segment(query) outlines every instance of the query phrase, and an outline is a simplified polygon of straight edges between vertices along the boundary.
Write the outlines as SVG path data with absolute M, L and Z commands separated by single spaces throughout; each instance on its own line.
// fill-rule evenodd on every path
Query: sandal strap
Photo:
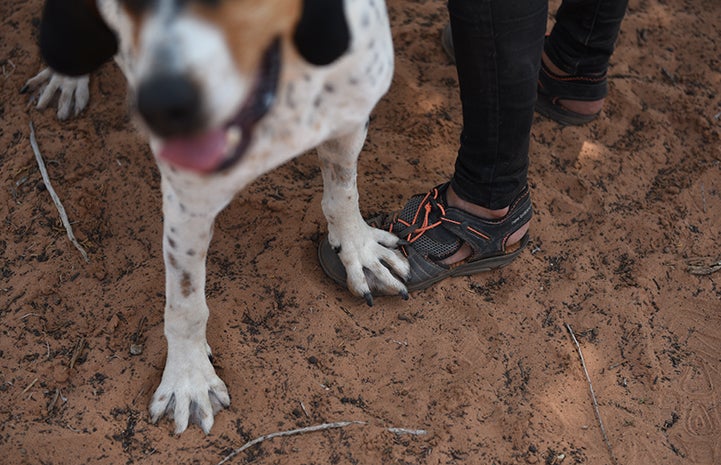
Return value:
M 563 76 L 555 74 L 544 64 L 542 64 L 538 80 L 538 92 L 544 95 L 549 96 L 555 101 L 562 99 L 584 101 L 596 101 L 605 98 L 608 93 L 608 81 L 606 72 L 596 76 Z
M 471 262 L 498 255 L 503 255 L 507 253 L 507 242 L 509 237 L 524 225 L 530 221 L 532 216 L 532 207 L 528 188 L 526 186 L 512 203 L 505 217 L 495 220 L 489 220 L 477 217 L 459 209 L 448 208 L 445 216 L 442 220 L 445 228 L 471 247 L 473 252 L 467 261 Z
M 432 264 L 430 272 L 436 272 L 435 268 L 448 268 L 438 263 L 457 252 L 465 242 L 472 248 L 472 255 L 466 262 L 507 254 L 507 241 L 510 236 L 528 222 L 532 216 L 532 208 L 527 185 L 511 204 L 507 215 L 499 219 L 489 220 L 478 217 L 459 209 L 447 206 L 446 194 L 450 182 L 436 187 L 426 194 L 413 196 L 401 211 L 374 223 L 395 234 L 402 239 L 401 249 L 411 262 L 419 258 Z M 411 269 L 416 269 L 412 262 Z
M 411 273 L 406 283 L 409 290 L 424 288 L 448 276 L 469 274 L 501 266 L 513 260 L 520 250 L 509 253 L 507 249 L 507 239 L 530 220 L 532 215 L 532 207 L 527 185 L 512 203 L 506 216 L 496 220 L 486 220 L 447 205 L 446 194 L 449 183 L 434 188 L 428 195 L 412 197 L 397 219 L 408 221 L 413 216 L 417 222 L 397 232 L 410 234 L 399 236 L 408 242 L 399 246 L 409 262 Z M 441 261 L 459 250 L 466 242 L 472 249 L 472 255 L 462 262 L 451 266 L 443 265 Z M 439 214 L 420 221 L 418 213 L 424 213 L 430 203 L 432 212 L 436 208 Z M 527 235 L 521 245 L 521 249 L 527 242 Z
M 462 245 L 462 240 L 442 227 L 441 217 L 446 213 L 446 203 L 445 192 L 450 184 L 446 183 L 435 187 L 426 194 L 417 194 L 411 197 L 402 210 L 390 214 L 386 216 L 376 217 L 368 222 L 372 226 L 387 230 L 402 239 L 401 249 L 405 255 L 409 256 L 408 245 L 413 244 L 413 248 L 422 251 L 422 255 L 431 257 L 435 260 L 441 260 L 454 254 Z

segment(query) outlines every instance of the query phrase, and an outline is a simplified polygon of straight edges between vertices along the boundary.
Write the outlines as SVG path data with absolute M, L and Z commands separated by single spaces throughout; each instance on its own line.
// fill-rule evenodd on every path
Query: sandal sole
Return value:
M 519 243 L 517 249 L 510 253 L 486 258 L 463 264 L 449 269 L 445 272 L 434 276 L 431 278 L 406 285 L 408 291 L 414 291 L 426 289 L 431 286 L 447 278 L 461 276 L 467 276 L 504 267 L 516 259 L 526 247 L 529 242 L 529 235 L 525 234 Z M 347 289 L 347 277 L 344 266 L 336 253 L 331 246 L 326 236 L 321 242 L 318 248 L 318 260 L 325 274 L 338 284 Z

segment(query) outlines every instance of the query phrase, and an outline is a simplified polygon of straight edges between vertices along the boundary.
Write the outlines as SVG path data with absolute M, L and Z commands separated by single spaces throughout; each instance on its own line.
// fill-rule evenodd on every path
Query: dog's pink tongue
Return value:
M 218 168 L 224 159 L 226 148 L 226 136 L 224 130 L 218 129 L 187 138 L 175 138 L 167 139 L 161 147 L 158 156 L 161 160 L 166 161 L 176 166 L 190 170 L 206 173 L 211 172 Z

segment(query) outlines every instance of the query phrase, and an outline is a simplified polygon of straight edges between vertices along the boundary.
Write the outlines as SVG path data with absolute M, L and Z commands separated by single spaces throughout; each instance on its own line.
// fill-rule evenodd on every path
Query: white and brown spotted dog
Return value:
M 261 175 L 315 146 L 321 161 L 324 189 L 322 205 L 328 224 L 330 243 L 337 248 L 347 270 L 349 290 L 360 296 L 369 296 L 368 269 L 376 277 L 375 289 L 387 293 L 405 295 L 405 287 L 384 264 L 400 276 L 408 276 L 408 264 L 394 251 L 396 236 L 367 226 L 359 212 L 355 164 L 365 139 L 369 114 L 390 85 L 393 69 L 393 51 L 386 9 L 383 0 L 46 0 L 41 29 L 41 50 L 50 68 L 29 81 L 30 89 L 45 85 L 38 104 L 45 106 L 56 91 L 61 93 L 58 116 L 63 118 L 87 104 L 88 73 L 113 56 L 128 79 L 132 105 L 148 138 L 162 175 L 164 226 L 163 247 L 166 275 L 165 334 L 169 348 L 162 380 L 149 405 L 153 422 L 166 413 L 174 419 L 177 434 L 185 430 L 189 421 L 196 421 L 206 433 L 212 427 L 215 413 L 230 402 L 226 385 L 216 374 L 208 358 L 210 350 L 206 340 L 206 324 L 209 312 L 204 293 L 206 274 L 205 263 L 215 217 L 242 188 Z

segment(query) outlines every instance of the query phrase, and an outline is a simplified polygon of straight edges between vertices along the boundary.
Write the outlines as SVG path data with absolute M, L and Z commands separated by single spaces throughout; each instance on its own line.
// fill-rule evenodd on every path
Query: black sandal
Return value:
M 410 263 L 410 275 L 405 282 L 408 291 L 424 289 L 448 277 L 469 275 L 502 267 L 510 263 L 518 257 L 529 241 L 529 235 L 525 234 L 519 243 L 507 245 L 507 238 L 531 220 L 532 210 L 528 188 L 524 188 L 512 203 L 506 216 L 496 220 L 488 220 L 477 217 L 458 209 L 447 206 L 446 194 L 449 183 L 435 187 L 430 193 L 413 196 L 402 211 L 389 215 L 383 215 L 368 221 L 372 226 L 387 230 L 400 237 L 399 247 Z M 346 286 L 346 272 L 342 263 L 326 237 L 319 246 L 318 255 L 321 266 L 326 274 L 338 284 Z M 457 252 L 466 243 L 472 248 L 471 256 L 455 265 L 443 265 L 441 261 Z
M 608 86 L 606 73 L 595 76 L 563 76 L 555 74 L 542 63 L 538 81 L 538 93 L 535 110 L 542 115 L 564 125 L 583 125 L 597 118 L 601 111 L 593 114 L 583 114 L 572 111 L 562 106 L 559 101 L 563 99 L 581 101 L 596 101 L 605 98 L 608 93 Z

